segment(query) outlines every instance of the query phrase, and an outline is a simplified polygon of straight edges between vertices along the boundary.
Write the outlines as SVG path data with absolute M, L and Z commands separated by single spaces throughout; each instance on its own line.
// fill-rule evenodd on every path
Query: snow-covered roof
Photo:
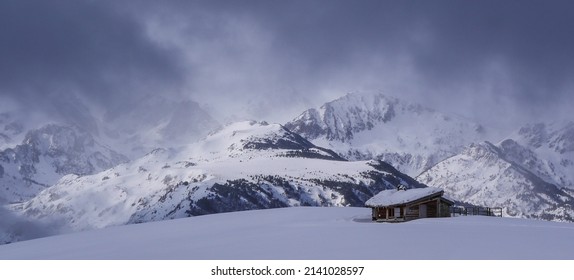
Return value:
M 431 196 L 435 194 L 441 193 L 443 190 L 439 188 L 431 187 L 427 187 L 425 188 L 419 188 L 403 190 L 391 189 L 382 191 L 370 199 L 366 201 L 365 205 L 369 207 L 380 207 L 396 205 L 408 203 L 426 197 Z

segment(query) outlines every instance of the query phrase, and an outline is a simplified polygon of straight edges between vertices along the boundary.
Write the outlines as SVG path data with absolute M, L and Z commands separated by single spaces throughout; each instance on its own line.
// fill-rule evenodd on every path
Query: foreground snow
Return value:
M 462 217 L 435 219 L 422 219 L 404 223 L 374 223 L 370 221 L 370 208 L 316 207 L 295 207 L 278 209 L 249 211 L 210 215 L 166 221 L 114 227 L 104 229 L 37 239 L 0 246 L 0 259 L 574 259 L 574 224 L 521 219 L 486 217 Z

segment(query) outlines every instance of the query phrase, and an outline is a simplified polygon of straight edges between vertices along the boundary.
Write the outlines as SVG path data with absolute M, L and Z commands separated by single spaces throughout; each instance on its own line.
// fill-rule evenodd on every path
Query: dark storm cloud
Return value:
M 511 83 L 517 90 L 513 94 L 535 102 L 547 100 L 548 95 L 559 95 L 574 73 L 574 36 L 570 36 L 574 20 L 571 15 L 574 5 L 571 1 L 423 1 L 416 2 L 360 1 L 352 5 L 347 1 L 336 1 L 333 5 L 323 1 L 325 7 L 309 7 L 314 12 L 306 14 L 308 10 L 295 10 L 289 20 L 279 24 L 281 38 L 277 45 L 288 46 L 308 56 L 306 60 L 319 67 L 341 67 L 357 53 L 364 53 L 366 57 L 379 55 L 388 56 L 403 54 L 411 57 L 416 73 L 422 76 L 429 86 L 448 89 L 449 85 L 460 85 L 477 86 L 486 75 L 490 75 L 489 63 L 499 63 L 506 67 Z M 266 24 L 272 26 L 277 17 L 271 15 Z M 298 12 L 305 15 L 297 17 Z
M 571 78 L 574 73 L 574 38 L 571 34 L 574 18 L 570 14 L 574 7 L 572 1 L 488 1 L 311 1 L 175 1 L 159 4 L 177 15 L 193 12 L 194 16 L 179 18 L 193 27 L 183 33 L 185 37 L 209 41 L 210 52 L 204 56 L 227 57 L 229 65 L 222 64 L 218 69 L 223 77 L 227 68 L 243 82 L 251 80 L 260 82 L 261 76 L 270 77 L 258 90 L 265 91 L 267 98 L 284 101 L 279 97 L 287 92 L 296 99 L 306 98 L 326 88 L 337 91 L 339 95 L 347 91 L 363 88 L 400 90 L 392 93 L 401 96 L 400 88 L 407 88 L 417 98 L 448 107 L 462 107 L 461 112 L 477 105 L 497 107 L 501 114 L 517 107 L 525 114 L 543 111 L 549 106 L 568 103 L 571 99 Z M 247 32 L 253 41 L 258 39 L 265 49 L 254 56 L 246 46 L 241 34 Z M 235 25 L 225 28 L 216 28 L 222 20 L 231 20 Z M 275 90 L 278 83 L 290 84 L 290 90 Z M 214 59 L 194 62 L 199 70 Z M 262 60 L 233 60 L 237 57 L 251 56 Z M 242 86 L 232 83 L 227 92 L 235 91 Z M 237 63 L 249 64 L 251 68 L 235 68 Z M 196 48 L 192 51 L 202 53 L 202 47 Z M 220 46 L 222 51 L 213 53 Z M 483 112 L 471 112 L 472 116 Z M 198 86 L 198 91 L 207 88 Z
M 1 1 L 0 6 L 0 95 L 16 98 L 19 102 L 32 105 L 37 103 L 42 107 L 47 106 L 57 100 L 62 100 L 77 96 L 89 102 L 104 106 L 123 105 L 168 84 L 176 84 L 181 75 L 173 53 L 159 47 L 148 39 L 142 26 L 133 19 L 115 9 L 111 2 L 101 1 L 76 1 L 59 0 L 55 1 Z
M 511 93 L 530 101 L 538 102 L 546 100 L 547 95 L 561 95 L 563 87 L 568 85 L 574 71 L 574 37 L 569 35 L 574 19 L 569 12 L 574 8 L 574 3 L 555 1 L 544 2 L 540 1 L 475 1 L 469 2 L 457 1 L 443 7 L 432 6 L 427 9 L 429 29 L 432 33 L 432 43 L 424 45 L 425 50 L 413 51 L 417 68 L 431 81 L 445 83 L 467 82 L 471 85 L 478 83 L 484 75 L 489 75 L 488 69 L 484 69 L 485 64 L 494 62 L 503 64 L 506 68 L 511 82 L 517 91 Z
M 378 90 L 447 108 L 472 117 L 498 117 L 502 114 L 524 117 L 553 109 L 548 115 L 568 110 L 573 101 L 571 77 L 574 73 L 574 38 L 571 34 L 573 1 L 398 1 L 366 0 L 356 1 L 328 0 L 258 1 L 216 1 L 55 1 L 4 1 L 0 10 L 0 34 L 4 40 L 0 47 L 0 89 L 3 94 L 16 94 L 32 100 L 49 92 L 57 93 L 70 92 L 106 104 L 127 103 L 151 93 L 176 96 L 183 92 L 189 97 L 225 113 L 239 111 L 234 106 L 249 105 L 253 116 L 283 121 L 292 117 L 288 107 L 301 112 L 307 106 L 324 102 L 350 91 L 365 89 Z

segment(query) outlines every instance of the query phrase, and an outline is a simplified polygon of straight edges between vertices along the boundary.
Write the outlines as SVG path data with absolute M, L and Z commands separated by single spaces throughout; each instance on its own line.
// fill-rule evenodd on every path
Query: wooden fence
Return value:
M 470 206 L 466 207 L 462 206 L 453 206 L 455 207 L 450 207 L 450 210 L 451 216 L 463 215 L 465 216 L 472 215 L 489 216 L 502 217 L 502 208 L 500 207 L 476 207 Z

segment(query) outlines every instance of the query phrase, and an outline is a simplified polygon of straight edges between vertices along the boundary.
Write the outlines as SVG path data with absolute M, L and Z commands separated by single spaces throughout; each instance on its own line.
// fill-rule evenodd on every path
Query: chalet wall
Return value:
M 437 201 L 435 200 L 424 204 L 428 205 L 427 206 L 427 217 L 430 218 L 434 218 L 438 217 L 437 212 Z
M 397 207 L 378 207 L 372 208 L 372 216 L 373 220 L 386 220 L 388 216 L 388 221 L 395 221 L 395 209 L 400 207 L 400 216 L 399 220 L 412 220 L 420 218 L 420 205 L 426 205 L 427 212 L 426 215 L 427 218 L 445 217 L 450 217 L 449 204 L 439 198 L 422 203 L 418 203 L 413 205 L 408 206 L 404 205 Z
M 407 220 L 411 220 L 419 218 L 419 206 L 417 205 L 413 206 L 411 206 L 407 208 L 406 207 L 406 212 L 405 219 Z
M 450 205 L 446 203 L 443 201 L 441 201 L 440 208 L 440 217 L 449 217 L 451 216 L 450 211 Z

